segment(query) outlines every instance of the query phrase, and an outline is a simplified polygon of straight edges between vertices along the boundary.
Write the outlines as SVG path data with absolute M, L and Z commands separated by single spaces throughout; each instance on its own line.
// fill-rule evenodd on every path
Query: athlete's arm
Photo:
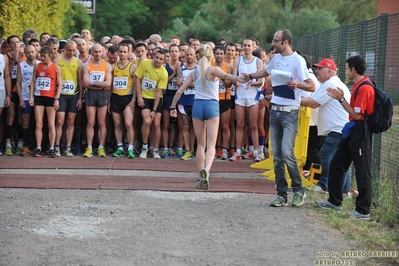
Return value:
M 79 92 L 79 96 L 77 104 L 77 109 L 80 110 L 82 108 L 83 104 L 82 105 L 83 89 L 84 91 L 83 84 L 83 63 L 79 58 L 78 61 L 78 78 Z
M 34 106 L 34 102 L 33 93 L 35 89 L 36 73 L 36 69 L 37 71 L 38 64 L 36 64 L 33 69 L 33 73 L 31 82 L 30 87 L 30 97 L 29 102 L 30 106 Z
M 20 104 L 19 102 L 20 107 L 25 108 L 25 104 L 23 99 L 22 96 L 21 86 L 22 80 L 22 74 L 20 65 L 18 64 L 17 68 L 17 72 L 16 87 L 18 96 L 20 100 Z
M 6 98 L 5 103 L 5 107 L 8 107 L 11 101 L 11 92 L 12 88 L 11 87 L 11 77 L 10 73 L 9 62 L 7 56 L 4 56 L 5 62 L 4 76 L 5 80 Z

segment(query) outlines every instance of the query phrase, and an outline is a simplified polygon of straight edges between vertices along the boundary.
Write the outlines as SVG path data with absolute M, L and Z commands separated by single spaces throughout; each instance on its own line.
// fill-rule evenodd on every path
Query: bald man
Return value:
M 59 108 L 56 115 L 56 130 L 55 151 L 55 155 L 60 158 L 61 154 L 60 147 L 60 142 L 63 132 L 63 127 L 66 113 L 68 113 L 67 118 L 66 141 L 66 145 L 65 156 L 72 157 L 73 155 L 71 151 L 71 145 L 74 133 L 74 125 L 77 112 L 82 108 L 82 103 L 83 87 L 82 83 L 83 71 L 83 65 L 82 61 L 74 56 L 77 50 L 77 46 L 75 42 L 71 40 L 66 43 L 64 48 L 65 50 L 64 56 L 56 59 L 55 63 L 58 64 L 61 70 L 62 82 L 62 89 L 59 101 Z
M 87 137 L 87 147 L 83 157 L 93 157 L 93 149 L 92 145 L 94 134 L 94 128 L 96 116 L 99 129 L 98 134 L 99 143 L 98 152 L 98 157 L 106 157 L 106 152 L 104 147 L 106 136 L 106 125 L 105 121 L 108 102 L 109 104 L 109 90 L 112 79 L 112 66 L 103 59 L 102 60 L 103 50 L 102 46 L 98 44 L 94 44 L 92 48 L 92 53 L 93 59 L 83 66 L 83 86 L 87 89 L 84 100 L 86 105 L 87 123 L 86 133 Z

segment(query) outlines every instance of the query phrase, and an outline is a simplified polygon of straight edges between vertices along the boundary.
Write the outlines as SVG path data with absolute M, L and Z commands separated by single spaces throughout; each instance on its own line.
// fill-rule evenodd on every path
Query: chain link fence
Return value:
M 372 176 L 374 180 L 373 197 L 375 205 L 381 207 L 381 216 L 389 223 L 399 223 L 399 201 L 399 118 L 399 51 L 398 47 L 399 39 L 399 13 L 390 15 L 384 14 L 374 19 L 351 25 L 344 25 L 340 27 L 300 38 L 294 38 L 293 48 L 312 57 L 313 62 L 318 62 L 323 58 L 333 58 L 339 70 L 337 75 L 351 88 L 352 84 L 345 74 L 346 59 L 350 56 L 358 54 L 364 57 L 367 63 L 366 74 L 391 96 L 394 104 L 394 115 L 392 127 L 386 132 L 374 135 L 373 143 Z M 391 208 L 392 213 L 386 214 L 387 208 Z

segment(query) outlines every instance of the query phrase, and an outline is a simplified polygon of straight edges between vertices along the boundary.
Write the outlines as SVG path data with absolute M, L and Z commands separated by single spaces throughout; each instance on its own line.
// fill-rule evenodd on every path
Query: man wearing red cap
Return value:
M 313 108 L 319 108 L 317 124 L 318 136 L 325 136 L 324 142 L 320 150 L 321 156 L 321 162 L 322 170 L 318 184 L 313 189 L 314 191 L 321 192 L 328 192 L 328 173 L 331 160 L 337 148 L 338 144 L 342 137 L 342 129 L 349 120 L 347 113 L 340 103 L 327 94 L 327 88 L 341 88 L 344 93 L 344 97 L 346 101 L 350 101 L 350 92 L 346 85 L 341 81 L 337 75 L 338 70 L 333 60 L 328 58 L 322 59 L 318 64 L 312 66 L 317 67 L 316 74 L 318 79 L 322 85 L 313 93 L 311 97 L 306 97 L 301 99 L 301 105 Z M 349 182 L 349 187 L 345 189 L 350 190 L 350 183 L 349 170 L 346 178 Z
M 331 88 L 327 89 L 328 94 L 335 99 L 337 99 L 349 115 L 349 119 L 354 125 L 351 132 L 347 138 L 341 140 L 330 164 L 328 185 L 329 189 L 329 199 L 326 201 L 316 201 L 317 206 L 324 208 L 339 210 L 342 209 L 344 175 L 353 161 L 356 171 L 356 178 L 359 194 L 356 200 L 356 208 L 348 214 L 357 219 L 366 220 L 370 219 L 370 211 L 372 196 L 371 162 L 372 148 L 372 139 L 373 135 L 365 120 L 365 114 L 371 114 L 374 112 L 375 90 L 371 85 L 368 77 L 364 76 L 367 66 L 366 61 L 360 55 L 349 57 L 346 61 L 346 73 L 349 79 L 354 82 L 352 89 L 352 96 L 349 103 L 344 96 L 344 91 L 340 88 L 335 89 Z M 363 83 L 368 82 L 369 84 Z

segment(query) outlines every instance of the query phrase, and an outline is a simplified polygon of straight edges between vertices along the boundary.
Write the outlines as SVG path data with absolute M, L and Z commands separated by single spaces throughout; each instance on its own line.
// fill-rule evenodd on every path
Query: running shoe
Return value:
M 295 192 L 293 198 L 292 202 L 292 206 L 299 206 L 303 204 L 304 202 L 305 197 L 306 199 L 306 194 L 305 192 L 299 193 L 301 192 Z
M 118 158 L 119 157 L 123 157 L 124 156 L 124 152 L 118 148 L 116 150 L 112 155 L 112 157 L 117 157 Z
M 81 151 L 81 149 L 80 145 L 76 145 L 73 149 L 73 154 L 76 155 L 80 155 Z
M 54 149 L 50 149 L 49 152 L 49 153 L 48 157 L 51 158 L 57 158 L 56 154 Z
M 197 189 L 202 189 L 202 179 L 200 178 L 196 180 L 195 185 Z
M 27 146 L 24 146 L 20 154 L 20 156 L 28 156 L 32 155 L 32 151 L 30 150 L 29 149 Z
M 8 156 L 12 156 L 13 155 L 12 151 L 12 147 L 11 146 L 7 146 L 5 151 L 5 155 Z
M 153 158 L 156 159 L 161 159 L 161 157 L 158 151 L 153 151 Z
M 221 158 L 223 154 L 222 152 L 222 148 L 220 147 L 219 146 L 216 150 L 215 156 L 218 158 Z
M 202 182 L 201 184 L 201 188 L 204 190 L 208 190 L 210 182 L 209 179 L 209 171 L 206 169 L 202 169 L 201 171 L 200 169 L 200 174 Z
M 317 201 L 315 202 L 318 207 L 325 209 L 332 209 L 338 211 L 342 211 L 342 206 L 337 206 L 333 204 L 328 201 Z
M 183 157 L 184 153 L 182 149 L 178 149 L 177 154 L 178 158 L 179 158 Z
M 73 153 L 71 152 L 70 148 L 66 148 L 65 152 L 65 156 L 68 157 L 73 157 Z
M 60 148 L 61 147 L 57 146 L 55 148 L 55 156 L 57 157 L 61 157 L 61 153 Z
M 36 150 L 36 152 L 32 155 L 35 157 L 42 158 L 44 155 L 41 149 L 40 149 Z
M 264 160 L 264 156 L 262 152 L 262 154 L 260 153 L 256 153 L 255 156 L 254 161 L 257 162 L 262 162 L 260 161 Z
M 270 204 L 271 207 L 279 207 L 286 206 L 287 204 L 287 199 L 282 196 L 277 196 Z
M 172 156 L 170 157 L 175 156 L 176 156 L 176 154 L 173 148 L 171 146 L 168 150 L 169 152 L 169 156 Z
M 194 156 L 193 152 L 191 151 L 186 151 L 184 155 L 179 159 L 184 160 L 192 160 Z
M 348 212 L 349 215 L 354 218 L 361 220 L 369 220 L 370 218 L 370 214 L 362 214 L 358 212 L 355 210 Z
M 166 149 L 165 147 L 160 155 L 161 158 L 168 158 L 169 154 L 169 152 L 167 148 Z
M 146 159 L 147 157 L 147 155 L 148 149 L 142 149 L 142 150 L 139 157 L 142 159 Z
M 228 153 L 227 149 L 222 149 L 222 154 L 221 159 L 224 160 L 228 160 Z
M 104 147 L 100 147 L 102 148 L 98 148 L 97 155 L 98 153 L 98 157 L 106 157 L 106 152 Z
M 228 156 L 229 158 L 233 156 L 234 156 L 235 152 L 236 152 L 235 148 L 230 148 Z
M 84 151 L 83 157 L 87 157 L 88 158 L 93 157 L 93 150 L 90 148 L 86 148 L 85 153 Z
M 254 158 L 254 152 L 250 152 L 246 153 L 243 157 L 245 159 L 250 159 Z
M 135 158 L 135 154 L 133 150 L 128 150 L 128 154 L 127 158 L 130 159 L 134 159 Z
M 229 158 L 229 161 L 234 161 L 236 162 L 242 160 L 242 158 L 241 154 L 240 154 L 236 152 L 235 152 L 233 156 Z

